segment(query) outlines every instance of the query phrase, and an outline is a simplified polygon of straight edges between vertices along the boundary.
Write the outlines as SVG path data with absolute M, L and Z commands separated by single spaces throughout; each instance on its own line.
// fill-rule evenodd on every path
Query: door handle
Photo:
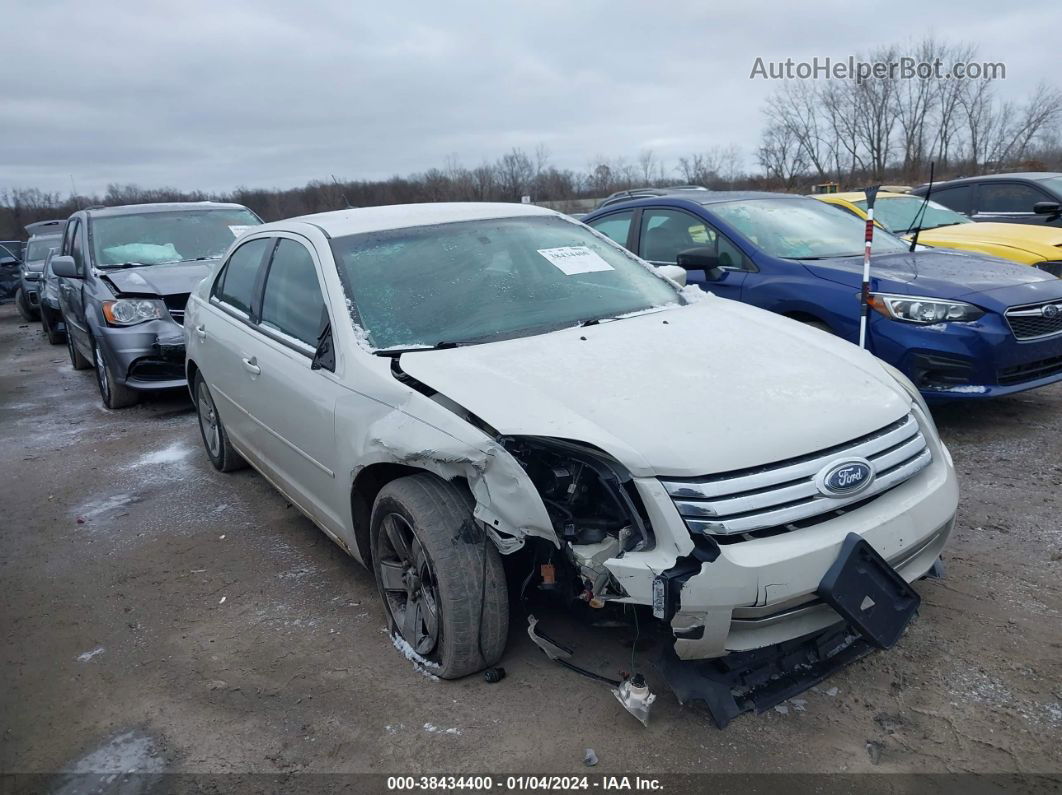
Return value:
M 250 358 L 243 358 L 242 361 L 245 369 L 250 373 L 254 375 L 260 375 L 261 369 L 257 364 L 256 356 Z
M 207 336 L 205 326 L 206 325 L 200 324 L 193 329 L 200 340 L 205 340 Z

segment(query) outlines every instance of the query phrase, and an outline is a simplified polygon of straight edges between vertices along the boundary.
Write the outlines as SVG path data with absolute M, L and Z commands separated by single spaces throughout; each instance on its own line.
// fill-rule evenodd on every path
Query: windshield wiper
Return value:
M 212 259 L 216 259 L 220 257 L 220 255 L 211 255 L 209 256 L 202 256 L 194 258 L 183 259 L 172 261 L 174 263 L 178 263 L 195 262 L 208 260 Z
M 456 348 L 463 345 L 475 344 L 470 342 L 441 341 L 431 346 L 418 346 L 402 348 L 396 348 L 381 350 L 374 350 L 373 355 L 382 357 L 397 358 L 406 353 L 440 350 Z
M 147 265 L 145 263 L 135 262 L 122 262 L 124 263 L 105 264 L 101 264 L 97 266 L 100 270 L 121 269 L 143 267 Z

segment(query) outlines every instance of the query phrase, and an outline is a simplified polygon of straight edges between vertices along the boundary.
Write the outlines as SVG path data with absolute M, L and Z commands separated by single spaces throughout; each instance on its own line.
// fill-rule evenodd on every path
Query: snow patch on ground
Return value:
M 87 662 L 105 651 L 104 647 L 99 646 L 89 651 L 85 652 L 77 656 L 77 662 Z
M 88 502 L 79 507 L 75 512 L 79 516 L 87 520 L 101 517 L 140 500 L 137 496 L 129 493 L 119 493 L 106 496 L 96 500 Z
M 395 648 L 408 660 L 413 664 L 415 670 L 431 680 L 438 681 L 438 677 L 429 670 L 432 669 L 438 669 L 438 664 L 432 662 L 420 656 L 406 640 L 396 633 L 391 633 L 391 641 Z
M 131 772 L 144 773 L 154 773 L 163 772 L 165 762 L 158 756 L 153 738 L 135 731 L 130 731 L 115 737 L 99 748 L 78 760 L 64 772 L 79 774 L 122 774 Z
M 430 723 L 426 723 L 422 726 L 425 731 L 430 733 L 445 734 L 459 736 L 463 733 L 461 730 L 455 727 L 445 729 Z
M 132 469 L 148 466 L 179 463 L 192 454 L 193 449 L 180 442 L 176 442 L 162 449 L 151 452 L 141 457 L 127 468 Z

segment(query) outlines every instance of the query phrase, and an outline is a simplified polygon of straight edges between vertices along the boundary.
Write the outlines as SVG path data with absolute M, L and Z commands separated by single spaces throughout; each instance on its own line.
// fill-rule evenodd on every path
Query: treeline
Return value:
M 29 188 L 0 191 L 0 239 L 25 238 L 23 226 L 34 221 L 67 217 L 79 208 L 153 202 L 214 200 L 236 202 L 249 207 L 267 221 L 348 207 L 443 201 L 485 201 L 518 202 L 528 195 L 534 202 L 564 205 L 585 199 L 588 204 L 615 191 L 649 185 L 699 184 L 718 189 L 751 186 L 769 188 L 769 180 L 743 173 L 741 152 L 735 146 L 710 148 L 678 158 L 674 164 L 664 164 L 651 149 L 641 152 L 635 159 L 596 157 L 582 171 L 554 167 L 545 146 L 529 152 L 516 148 L 494 161 L 469 169 L 451 157 L 444 166 L 408 176 L 395 176 L 386 180 L 345 180 L 332 177 L 290 189 L 238 188 L 230 192 L 218 193 L 112 184 L 103 195 L 66 195 Z
M 951 176 L 1010 170 L 1062 170 L 1062 91 L 1042 83 L 1024 101 L 1004 100 L 997 94 L 997 79 L 969 79 L 903 78 L 897 70 L 892 76 L 860 82 L 853 80 L 790 80 L 782 83 L 769 99 L 764 110 L 766 125 L 757 154 L 757 163 L 774 182 L 787 189 L 812 181 L 862 184 L 880 177 L 892 182 L 917 183 L 927 178 L 929 162 L 936 162 L 938 175 Z M 956 64 L 977 64 L 978 50 L 973 46 L 926 38 L 912 48 L 894 44 L 856 58 L 867 63 L 898 63 L 903 56 L 925 64 L 940 63 L 944 72 Z

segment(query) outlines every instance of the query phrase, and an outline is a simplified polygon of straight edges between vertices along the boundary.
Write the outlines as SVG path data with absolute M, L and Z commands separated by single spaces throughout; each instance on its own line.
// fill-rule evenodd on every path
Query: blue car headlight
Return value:
M 944 322 L 970 322 L 978 319 L 985 314 L 984 310 L 969 303 L 921 297 L 875 293 L 870 296 L 870 306 L 882 315 L 891 319 L 918 324 L 932 324 Z

